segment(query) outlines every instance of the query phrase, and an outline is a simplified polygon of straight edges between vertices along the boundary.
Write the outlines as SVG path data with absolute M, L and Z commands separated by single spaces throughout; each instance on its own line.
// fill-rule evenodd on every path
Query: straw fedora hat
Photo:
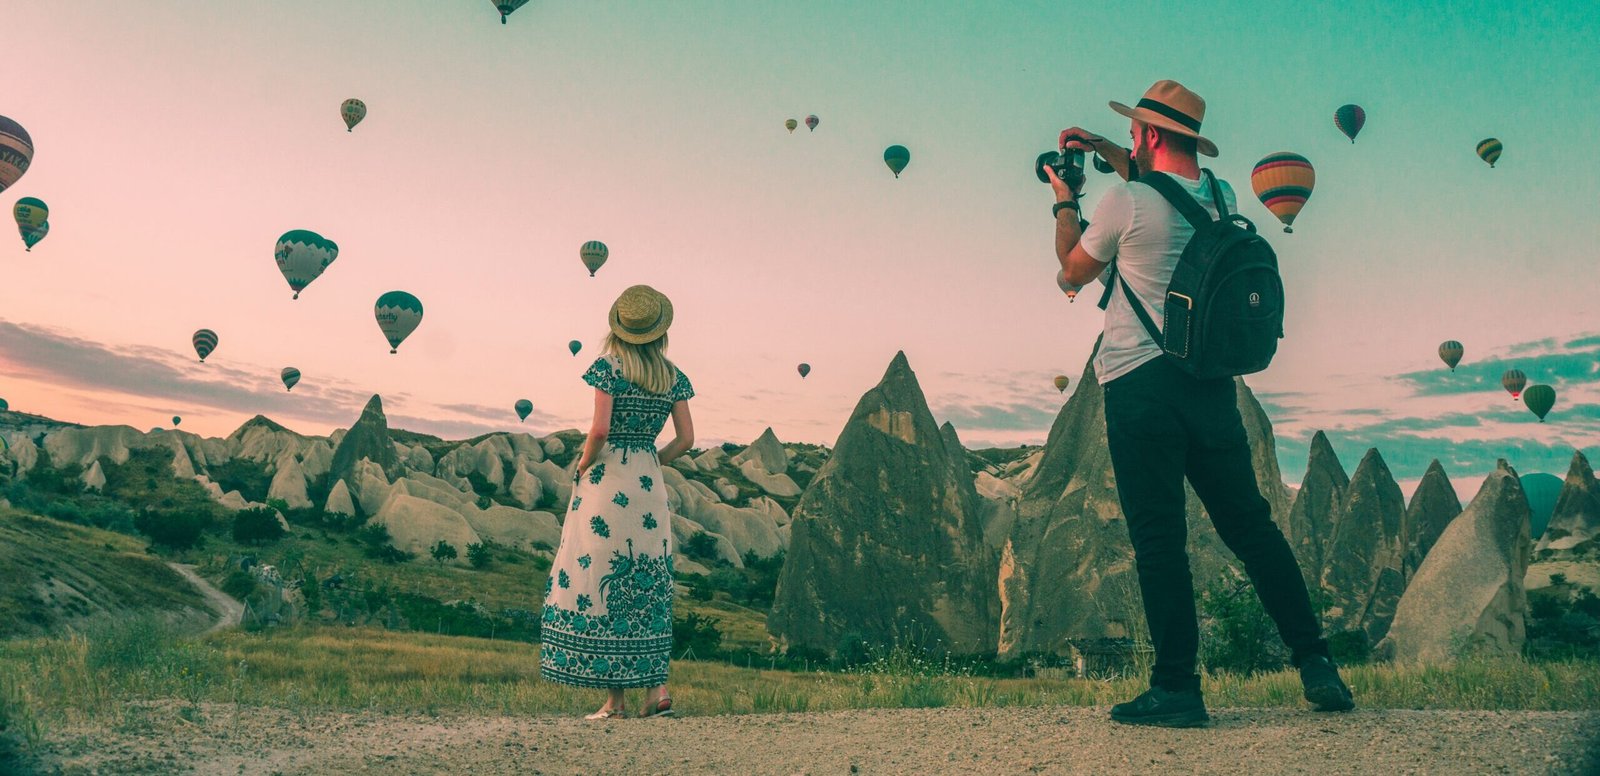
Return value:
M 673 319 L 673 305 L 667 297 L 648 285 L 634 285 L 624 290 L 612 306 L 609 313 L 610 329 L 618 338 L 633 344 L 643 344 L 656 340 L 665 334 Z
M 1199 134 L 1205 111 L 1205 101 L 1198 95 L 1173 80 L 1161 80 L 1152 85 L 1133 109 L 1114 100 L 1109 103 L 1110 107 L 1119 114 L 1144 123 L 1197 139 L 1197 149 L 1200 154 L 1213 157 L 1218 156 L 1218 149 L 1213 142 Z

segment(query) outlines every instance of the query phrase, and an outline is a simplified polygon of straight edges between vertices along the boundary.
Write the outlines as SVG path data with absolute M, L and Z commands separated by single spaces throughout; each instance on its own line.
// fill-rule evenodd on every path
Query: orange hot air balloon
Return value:
M 1285 233 L 1292 233 L 1292 224 L 1311 195 L 1315 184 L 1315 172 L 1310 162 L 1304 157 L 1291 152 L 1278 152 L 1267 156 L 1257 163 L 1251 175 L 1252 188 L 1259 199 L 1285 226 Z

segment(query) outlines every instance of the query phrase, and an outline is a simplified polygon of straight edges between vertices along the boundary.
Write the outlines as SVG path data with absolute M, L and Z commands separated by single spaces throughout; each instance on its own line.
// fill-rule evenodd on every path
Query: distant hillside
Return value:
M 63 626 L 82 626 L 99 619 L 135 613 L 160 613 L 183 625 L 202 626 L 216 615 L 207 607 L 202 594 L 158 558 L 146 554 L 144 542 L 128 535 L 63 522 L 10 509 L 0 509 L 0 638 L 37 636 L 60 631 Z

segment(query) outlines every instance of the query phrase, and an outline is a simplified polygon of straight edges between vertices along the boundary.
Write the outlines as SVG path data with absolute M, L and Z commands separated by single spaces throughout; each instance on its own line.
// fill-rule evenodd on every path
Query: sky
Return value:
M 1416 480 L 1435 456 L 1457 477 L 1476 481 L 1504 456 L 1522 471 L 1564 472 L 1574 449 L 1600 454 L 1599 188 L 1588 155 L 1600 146 L 1600 18 L 1581 3 L 1454 2 L 1303 4 L 1132 2 L 1117 6 L 1053 2 L 582 2 L 533 0 L 502 26 L 489 0 L 277 0 L 272 3 L 83 0 L 8 8 L 0 112 L 27 127 L 37 147 L 32 168 L 4 197 L 37 196 L 51 205 L 51 234 L 29 254 L 19 239 L 0 242 L 0 393 L 14 409 L 87 424 L 169 425 L 221 437 L 258 412 L 307 434 L 349 425 L 371 393 L 382 394 L 393 425 L 452 438 L 519 427 L 536 433 L 587 426 L 592 397 L 578 377 L 597 352 L 610 302 L 629 284 L 650 283 L 675 302 L 670 353 L 694 382 L 697 440 L 748 442 L 770 424 L 782 440 L 832 444 L 857 400 L 904 349 L 937 418 L 953 422 L 969 448 L 1042 442 L 1064 399 L 1050 378 L 1080 375 L 1102 323 L 1094 284 L 1070 305 L 1055 286 L 1050 191 L 1032 175 L 1032 160 L 1072 124 L 1124 141 L 1128 125 L 1106 101 L 1134 102 L 1155 79 L 1176 78 L 1208 100 L 1203 132 L 1222 148 L 1213 165 L 1278 251 L 1288 298 L 1286 337 L 1270 370 L 1247 378 L 1273 420 L 1285 479 L 1300 479 L 1311 433 L 1325 428 L 1348 469 L 1376 445 L 1403 483 Z M 1289 235 L 1249 193 L 1248 174 L 1259 157 L 1289 149 L 1316 165 L 1317 189 Z M 295 301 L 272 259 L 274 240 L 289 229 L 313 229 L 341 245 L 338 260 Z M 372 317 L 373 301 L 393 288 L 414 292 L 426 309 L 420 328 L 392 356 Z M 1510 365 L 1557 389 L 1557 406 L 1543 425 L 1497 386 Z M 1369 120 L 1354 145 L 1333 128 L 1332 111 L 1347 101 L 1363 105 Z M 611 261 L 591 279 L 577 249 L 594 238 L 610 245 Z M 200 365 L 188 342 L 201 326 L 219 333 L 218 350 Z M 880 159 L 886 145 L 907 145 L 912 162 L 898 181 Z M 337 109 L 348 96 L 366 101 L 369 116 L 348 134 Z M 1464 342 L 1467 357 L 1452 375 L 1434 353 L 1444 339 Z M 1472 152 L 1489 135 L 1506 144 L 1495 170 Z M 782 122 L 815 113 L 819 128 L 788 133 Z M 291 364 L 305 375 L 291 394 L 277 380 Z M 1109 181 L 1093 172 L 1085 196 L 1092 207 Z M 537 409 L 520 427 L 510 406 L 522 397 Z

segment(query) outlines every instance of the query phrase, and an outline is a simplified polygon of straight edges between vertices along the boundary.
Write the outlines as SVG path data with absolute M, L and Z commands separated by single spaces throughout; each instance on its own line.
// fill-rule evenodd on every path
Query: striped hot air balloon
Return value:
M 585 267 L 589 270 L 591 277 L 607 262 L 609 254 L 609 249 L 603 242 L 591 240 L 583 244 L 580 248 L 580 258 Z
M 805 379 L 811 371 L 811 366 L 807 363 L 802 362 L 797 367 L 797 371 L 802 378 Z
M 784 124 L 787 130 L 792 134 L 798 126 L 799 122 L 793 118 L 788 118 Z
M 292 391 L 292 388 L 301 380 L 301 372 L 297 368 L 291 367 L 286 367 L 281 370 L 280 377 L 287 390 Z
M 1464 354 L 1464 347 L 1459 341 L 1449 340 L 1440 344 L 1438 348 L 1438 354 L 1441 359 L 1453 372 L 1461 360 Z
M 1267 156 L 1257 163 L 1251 175 L 1252 188 L 1259 199 L 1283 224 L 1285 233 L 1292 233 L 1292 224 L 1312 193 L 1315 183 L 1315 172 L 1310 162 L 1303 156 L 1289 152 L 1278 152 Z
M 1353 104 L 1346 104 L 1337 109 L 1334 115 L 1334 125 L 1354 143 L 1357 135 L 1365 124 L 1365 112 L 1360 106 Z
M 568 343 L 568 349 L 574 357 L 577 355 L 582 348 L 582 343 L 577 340 L 573 340 Z
M 367 107 L 361 99 L 351 98 L 344 101 L 340 107 L 340 114 L 347 127 L 347 132 L 353 131 L 353 127 L 361 122 L 367 113 Z
M 1514 400 L 1517 400 L 1527 383 L 1527 379 L 1525 375 L 1521 370 L 1515 369 L 1511 369 L 1504 372 L 1501 380 L 1503 388 L 1509 392 Z
M 28 132 L 18 123 L 4 116 L 0 116 L 0 193 L 10 187 L 29 169 L 34 153 L 34 147 Z
M 13 212 L 19 231 L 28 251 L 48 234 L 48 206 L 43 201 L 33 197 L 23 197 L 14 205 Z
M 809 131 L 815 132 L 814 131 L 820 123 L 820 119 L 817 115 L 813 114 L 806 118 L 805 123 Z
M 530 415 L 533 409 L 533 405 L 531 401 L 527 399 L 518 399 L 514 405 L 514 410 L 519 418 L 519 422 L 525 422 L 526 418 Z
M 1547 385 L 1540 384 L 1527 387 L 1523 395 L 1523 400 L 1526 407 L 1538 417 L 1541 424 L 1554 405 L 1556 397 L 1554 389 Z
M 897 178 L 909 163 L 910 157 L 909 149 L 900 145 L 891 145 L 884 152 L 884 161 Z
M 1064 392 L 1070 383 L 1070 378 L 1065 375 L 1058 375 L 1053 379 L 1053 383 L 1058 390 L 1058 392 Z
M 501 16 L 501 20 L 503 25 L 507 23 L 507 17 L 513 12 L 527 3 L 530 0 L 490 0 L 499 12 Z
M 277 265 L 294 293 L 292 298 L 298 299 L 299 293 L 322 274 L 326 268 L 334 262 L 338 254 L 338 245 L 313 231 L 296 229 L 285 233 L 276 242 L 274 254 Z
M 419 300 L 411 294 L 403 291 L 390 291 L 380 296 L 375 305 L 375 319 L 391 347 L 391 354 L 397 353 L 397 348 L 418 326 L 423 316 L 423 309 Z
M 1476 147 L 1477 155 L 1492 168 L 1494 168 L 1503 151 L 1503 144 L 1498 139 L 1492 138 L 1488 138 L 1479 142 Z
M 208 355 L 214 351 L 218 343 L 218 335 L 210 329 L 201 328 L 192 334 L 192 344 L 202 364 Z

